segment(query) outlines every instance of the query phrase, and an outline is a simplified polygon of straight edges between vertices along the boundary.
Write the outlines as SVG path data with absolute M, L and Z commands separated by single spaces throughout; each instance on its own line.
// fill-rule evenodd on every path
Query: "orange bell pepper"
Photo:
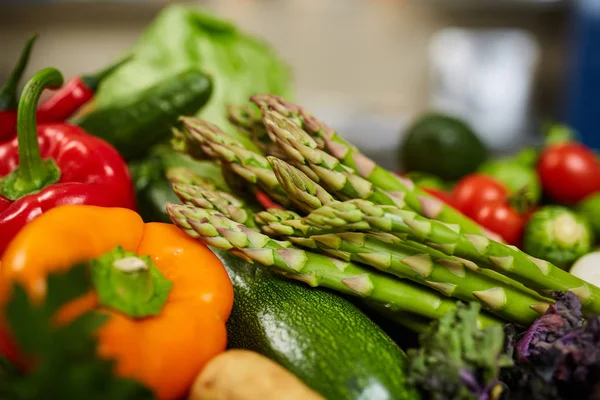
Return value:
M 45 292 L 45 279 L 50 272 L 67 269 L 79 262 L 89 262 L 94 291 L 80 298 L 61 309 L 56 317 L 59 322 L 69 320 L 84 311 L 96 308 L 109 314 L 109 320 L 98 331 L 98 356 L 116 359 L 116 374 L 136 379 L 152 389 L 160 399 L 177 399 L 185 396 L 195 377 L 212 357 L 225 350 L 227 339 L 225 324 L 231 311 L 233 300 L 233 287 L 221 262 L 207 247 L 198 243 L 172 225 L 161 223 L 144 223 L 138 213 L 122 208 L 106 208 L 82 205 L 67 205 L 50 210 L 24 227 L 11 242 L 3 256 L 0 266 L 0 307 L 7 303 L 12 281 L 20 281 L 34 301 L 43 301 Z

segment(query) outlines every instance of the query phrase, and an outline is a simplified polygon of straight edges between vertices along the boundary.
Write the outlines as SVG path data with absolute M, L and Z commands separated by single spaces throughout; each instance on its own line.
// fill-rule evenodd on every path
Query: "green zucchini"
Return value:
M 407 384 L 405 377 L 407 358 L 404 352 L 371 320 L 348 301 L 339 296 L 324 290 L 310 288 L 281 277 L 261 266 L 247 263 L 240 259 L 225 252 L 212 249 L 223 262 L 233 283 L 235 293 L 233 310 L 228 322 L 229 348 L 246 349 L 255 351 L 274 360 L 294 374 L 306 384 L 327 398 L 336 400 L 355 399 L 387 400 L 396 399 L 420 399 L 418 392 Z
M 74 118 L 70 122 L 80 126 L 89 133 L 104 139 L 115 147 L 121 154 L 128 161 L 145 155 L 152 146 L 170 137 L 171 127 L 176 124 L 180 115 L 195 115 L 210 99 L 212 92 L 212 81 L 210 77 L 198 70 L 190 69 L 174 75 L 164 80 L 140 93 L 116 100 L 110 104 Z

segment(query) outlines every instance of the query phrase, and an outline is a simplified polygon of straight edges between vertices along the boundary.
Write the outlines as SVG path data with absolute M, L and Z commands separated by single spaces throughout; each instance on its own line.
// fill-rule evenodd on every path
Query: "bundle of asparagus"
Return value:
M 209 186 L 176 182 L 173 189 L 183 204 L 169 204 L 167 208 L 173 222 L 189 235 L 217 248 L 224 249 L 250 262 L 258 262 L 290 278 L 299 280 L 313 287 L 320 286 L 361 298 L 386 315 L 416 330 L 421 329 L 426 321 L 439 318 L 461 302 L 479 302 L 485 311 L 478 320 L 481 326 L 509 322 L 528 326 L 554 302 L 548 297 L 551 291 L 570 291 L 577 295 L 589 312 L 600 313 L 600 289 L 544 261 L 532 257 L 511 246 L 506 245 L 459 212 L 421 191 L 409 180 L 398 177 L 367 158 L 330 128 L 299 106 L 272 95 L 261 95 L 250 98 L 259 111 L 249 106 L 229 108 L 229 120 L 254 141 L 263 154 L 250 150 L 215 126 L 198 118 L 182 117 L 185 129 L 176 132 L 177 148 L 193 156 L 211 159 L 220 164 L 225 173 L 245 182 L 244 189 L 233 194 L 220 192 Z M 286 209 L 259 210 L 240 197 L 248 193 L 248 188 L 257 188 Z

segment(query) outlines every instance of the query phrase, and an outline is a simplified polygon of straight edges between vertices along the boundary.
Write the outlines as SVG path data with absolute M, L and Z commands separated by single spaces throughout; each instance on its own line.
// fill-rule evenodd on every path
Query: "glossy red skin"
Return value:
M 482 174 L 470 174 L 459 181 L 452 190 L 452 197 L 454 202 L 459 210 L 469 217 L 473 217 L 475 210 L 479 207 L 480 203 L 484 203 L 496 201 L 505 201 L 509 194 L 507 189 L 502 184 L 491 178 Z
M 83 204 L 110 207 L 122 207 L 136 210 L 134 187 L 126 163 L 116 149 L 102 139 L 88 134 L 79 127 L 62 123 L 58 124 L 38 124 L 38 140 L 42 157 L 54 159 L 61 170 L 61 177 L 58 183 L 46 187 L 39 192 L 25 196 L 11 203 L 4 198 L 0 199 L 0 256 L 14 236 L 25 224 L 51 208 L 67 204 Z M 0 177 L 9 174 L 18 164 L 18 143 L 17 138 L 0 146 Z
M 489 230 L 499 235 L 509 244 L 516 245 L 520 242 L 524 229 L 526 218 L 521 215 L 505 201 L 499 200 L 478 203 L 473 210 L 473 220 Z
M 456 209 L 458 209 L 456 203 L 452 197 L 450 193 L 444 191 L 436 188 L 422 187 L 422 190 L 441 201 L 450 206 Z
M 600 163 L 593 152 L 582 144 L 574 142 L 569 142 L 550 146 L 545 149 L 540 156 L 537 165 L 537 169 L 544 191 L 557 202 L 568 204 L 575 204 L 594 192 L 600 191 Z
M 256 193 L 256 198 L 259 203 L 263 206 L 263 208 L 267 209 L 271 208 L 284 209 L 282 206 L 272 201 L 268 195 L 267 195 L 263 192 L 259 190 Z
M 14 138 L 16 134 L 17 114 L 16 110 L 9 110 L 5 111 L 0 111 L 0 143 L 5 142 Z
M 86 85 L 80 77 L 75 77 L 68 82 L 54 93 L 51 97 L 38 107 L 37 114 L 37 122 L 61 122 L 72 116 L 77 110 L 91 99 L 95 94 L 93 90 Z

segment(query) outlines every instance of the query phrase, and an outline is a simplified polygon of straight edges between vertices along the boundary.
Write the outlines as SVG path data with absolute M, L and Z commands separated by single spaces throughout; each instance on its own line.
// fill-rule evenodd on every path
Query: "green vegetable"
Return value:
M 434 174 L 446 180 L 456 180 L 468 174 L 476 171 L 479 166 L 486 158 L 488 154 L 486 147 L 479 138 L 465 122 L 455 117 L 433 113 L 429 113 L 419 117 L 407 130 L 400 148 L 400 157 L 405 171 L 420 171 Z
M 579 297 L 585 309 L 591 312 L 600 312 L 600 289 L 564 271 L 547 261 L 525 253 L 515 247 L 502 244 L 481 236 L 462 233 L 459 228 L 447 225 L 438 221 L 424 218 L 412 212 L 393 207 L 376 205 L 370 202 L 355 199 L 343 202 L 332 203 L 315 210 L 301 221 L 306 225 L 310 225 L 318 229 L 318 233 L 355 231 L 372 232 L 389 232 L 399 236 L 427 244 L 449 255 L 455 255 L 476 263 L 479 267 L 492 269 L 519 282 L 532 289 L 543 291 L 571 291 Z M 494 296 L 504 297 L 503 291 L 494 291 Z M 305 232 L 305 236 L 315 233 Z
M 526 147 L 517 153 L 517 154 L 510 158 L 513 161 L 521 165 L 526 166 L 534 169 L 539 155 L 539 150 L 535 147 Z
M 565 207 L 559 206 L 546 206 L 541 208 L 532 215 L 525 228 L 523 239 L 524 250 L 532 256 L 544 259 L 562 268 L 566 268 L 579 257 L 590 251 L 593 241 L 593 233 L 589 224 L 585 219 Z
M 225 251 L 212 249 L 224 263 L 234 286 L 235 296 L 234 306 L 228 322 L 228 347 L 252 350 L 273 359 L 328 399 L 420 399 L 418 393 L 407 385 L 405 379 L 406 357 L 402 350 L 379 328 L 354 306 L 346 300 L 327 291 L 307 287 L 299 283 L 287 280 L 257 264 L 249 264 Z
M 486 234 L 483 228 L 453 208 L 434 198 L 415 187 L 412 181 L 395 176 L 361 154 L 354 151 L 352 146 L 338 140 L 335 146 L 330 144 L 328 151 L 336 155 L 336 157 L 318 148 L 318 143 L 290 118 L 276 111 L 265 111 L 264 119 L 266 128 L 273 139 L 286 153 L 288 159 L 311 179 L 321 184 L 333 195 L 342 199 L 360 198 L 384 205 L 391 205 L 413 210 L 421 215 L 448 223 L 456 224 L 469 233 Z M 344 165 L 338 160 L 344 159 Z M 314 117 L 310 124 L 315 124 Z
M 105 140 L 115 146 L 126 160 L 138 158 L 145 155 L 150 147 L 162 141 L 170 136 L 171 128 L 177 121 L 180 116 L 193 114 L 207 103 L 213 91 L 213 84 L 208 76 L 195 69 L 189 69 L 182 72 L 169 76 L 140 92 L 132 92 L 127 95 L 105 104 L 98 103 L 96 108 L 92 111 L 74 118 L 72 122 L 80 126 L 88 132 Z
M 434 319 L 442 317 L 445 313 L 456 308 L 455 302 L 419 285 L 396 279 L 390 275 L 371 270 L 354 263 L 295 248 L 291 243 L 274 240 L 250 228 L 244 227 L 216 211 L 197 208 L 185 205 L 168 204 L 167 209 L 175 224 L 190 236 L 200 240 L 208 245 L 224 250 L 228 250 L 248 261 L 257 262 L 280 271 L 291 279 L 299 280 L 313 287 L 319 286 L 335 290 L 341 293 L 369 299 L 399 310 Z M 497 324 L 496 319 L 485 316 L 481 321 L 482 325 Z
M 535 169 L 520 162 L 513 158 L 504 159 L 489 161 L 480 166 L 478 171 L 493 178 L 504 185 L 509 190 L 509 194 L 523 194 L 529 205 L 534 205 L 539 203 L 542 194 L 541 183 L 539 178 Z
M 167 145 L 163 144 L 152 147 L 146 159 L 133 161 L 128 165 L 135 185 L 138 210 L 145 222 L 171 222 L 164 206 L 171 202 L 179 202 L 173 191 L 171 183 L 167 177 L 167 172 L 177 172 L 177 169 L 186 171 L 195 176 L 191 179 L 203 178 L 205 183 L 210 182 L 222 189 L 228 188 L 221 175 L 221 169 L 212 162 L 202 161 L 195 161 L 188 156 L 172 149 Z M 199 183 L 197 180 L 191 183 Z
M 432 174 L 418 171 L 412 171 L 407 174 L 407 178 L 411 179 L 418 187 L 425 188 L 433 188 L 442 190 L 446 190 L 450 187 L 446 182 L 437 176 Z
M 91 287 L 87 265 L 78 265 L 65 272 L 49 274 L 45 302 L 32 304 L 24 288 L 19 284 L 13 285 L 13 293 L 5 310 L 9 326 L 21 349 L 38 361 L 33 370 L 25 374 L 13 367 L 5 360 L 0 365 L 0 398 L 14 400 L 67 399 L 111 400 L 150 400 L 155 398 L 150 390 L 133 380 L 116 377 L 113 373 L 114 361 L 98 358 L 96 352 L 97 340 L 94 333 L 106 320 L 106 315 L 96 311 L 85 312 L 70 322 L 57 327 L 53 318 L 57 311 L 63 306 L 90 291 Z
M 288 97 L 292 96 L 291 73 L 288 67 L 268 44 L 240 30 L 230 23 L 214 16 L 193 5 L 176 4 L 165 7 L 150 25 L 146 29 L 133 47 L 127 52 L 133 55 L 133 59 L 114 73 L 104 81 L 96 97 L 98 106 L 103 107 L 110 106 L 133 93 L 138 94 L 173 75 L 191 67 L 199 69 L 211 76 L 213 84 L 213 92 L 210 100 L 206 106 L 196 112 L 197 115 L 221 127 L 244 142 L 249 148 L 255 148 L 249 138 L 238 132 L 226 119 L 226 105 L 245 103 L 252 94 L 265 92 L 279 94 Z
M 586 198 L 577 206 L 577 210 L 590 224 L 594 232 L 595 238 L 600 238 L 600 193 L 596 193 L 591 195 Z
M 256 219 L 264 233 L 285 237 L 295 244 L 310 249 L 320 249 L 348 260 L 369 265 L 377 269 L 429 287 L 446 296 L 451 296 L 466 301 L 480 301 L 491 312 L 511 321 L 527 326 L 540 316 L 539 310 L 545 311 L 548 306 L 545 299 L 533 291 L 492 271 L 478 268 L 477 266 L 455 257 L 448 256 L 432 248 L 413 241 L 403 240 L 392 235 L 368 234 L 353 232 L 314 235 L 308 238 L 292 236 L 298 232 L 302 237 L 309 231 L 310 226 L 303 227 L 299 216 L 289 211 L 273 210 L 259 213 Z M 280 160 L 269 157 L 277 178 L 291 198 L 323 198 L 324 189 L 310 179 L 300 171 Z M 331 198 L 327 202 L 306 200 L 305 203 L 314 203 L 315 207 L 305 210 L 309 213 L 324 204 L 334 204 L 335 200 Z M 503 296 L 490 295 L 502 291 Z M 308 186 L 313 190 L 305 190 Z M 280 223 L 286 221 L 287 225 Z
M 193 148 L 195 144 L 200 144 L 211 151 L 207 155 L 223 164 L 228 169 L 251 185 L 256 185 L 278 203 L 285 206 L 289 205 L 290 201 L 278 182 L 266 157 L 245 147 L 242 142 L 229 135 L 215 125 L 197 118 L 182 118 L 186 130 L 184 140 L 188 142 L 188 147 Z
M 434 323 L 431 329 L 420 337 L 420 349 L 409 349 L 409 381 L 423 389 L 432 400 L 458 400 L 497 399 L 503 390 L 499 378 L 502 369 L 513 365 L 511 357 L 504 353 L 504 329 L 500 326 L 492 326 L 483 330 L 479 329 L 476 323 L 480 305 L 472 303 L 467 307 L 461 306 L 455 311 L 449 313 L 440 320 Z

